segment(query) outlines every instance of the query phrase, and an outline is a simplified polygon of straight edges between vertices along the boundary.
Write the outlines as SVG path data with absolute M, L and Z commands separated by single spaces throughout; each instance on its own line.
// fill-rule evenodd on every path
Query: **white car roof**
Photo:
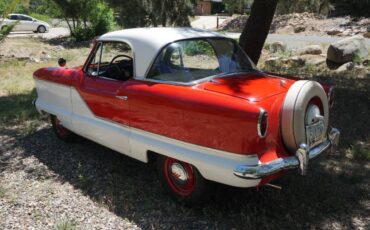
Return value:
M 145 77 L 145 73 L 150 66 L 156 56 L 161 49 L 168 44 L 178 40 L 205 37 L 226 37 L 221 34 L 204 30 L 192 28 L 179 28 L 161 27 L 156 28 L 143 28 L 127 29 L 108 33 L 101 36 L 97 41 L 116 41 L 125 42 L 130 45 L 133 51 L 134 55 L 135 69 L 135 73 L 137 78 L 141 78 Z

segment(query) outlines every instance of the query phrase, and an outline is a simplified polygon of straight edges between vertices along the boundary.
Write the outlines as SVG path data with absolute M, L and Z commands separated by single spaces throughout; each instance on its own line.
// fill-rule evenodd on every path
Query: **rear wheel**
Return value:
M 39 33 L 45 33 L 46 31 L 46 27 L 44 26 L 39 26 L 37 30 Z
M 172 158 L 165 156 L 159 156 L 157 163 L 158 171 L 160 180 L 166 191 L 168 193 L 176 200 L 184 203 L 188 205 L 192 205 L 204 201 L 207 194 L 208 181 L 204 179 L 196 168 L 192 165 L 188 163 Z
M 50 115 L 50 118 L 53 129 L 57 137 L 62 140 L 67 142 L 71 142 L 74 141 L 75 137 L 75 134 L 69 130 L 64 127 L 61 123 L 57 116 L 54 115 Z

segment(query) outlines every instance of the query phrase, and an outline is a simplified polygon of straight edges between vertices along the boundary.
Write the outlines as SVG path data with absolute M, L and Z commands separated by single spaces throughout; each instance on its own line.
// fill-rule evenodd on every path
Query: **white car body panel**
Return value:
M 152 151 L 158 153 L 184 161 L 194 165 L 197 168 L 204 178 L 231 186 L 242 187 L 254 187 L 258 185 L 261 180 L 257 179 L 246 180 L 235 176 L 232 172 L 236 166 L 241 164 L 246 165 L 258 165 L 260 159 L 255 155 L 240 155 L 187 143 L 138 129 L 121 125 L 95 116 L 88 107 L 75 88 L 62 85 L 42 80 L 35 80 L 38 96 L 35 104 L 38 111 L 44 112 L 58 116 L 64 126 L 74 132 L 84 137 L 114 150 L 143 162 L 148 162 L 148 151 Z

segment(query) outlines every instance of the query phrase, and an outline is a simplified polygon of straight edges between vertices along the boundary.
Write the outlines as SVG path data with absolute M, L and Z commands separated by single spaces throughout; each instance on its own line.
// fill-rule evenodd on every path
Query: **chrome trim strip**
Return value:
M 247 71 L 239 71 L 241 72 L 236 72 L 224 74 L 224 73 L 213 75 L 200 79 L 189 82 L 182 82 L 168 81 L 155 79 L 147 78 L 135 78 L 135 80 L 145 81 L 150 82 L 160 83 L 167 84 L 185 86 L 192 86 L 205 82 L 212 80 L 214 78 L 220 78 L 238 74 L 247 73 Z M 256 71 L 258 71 L 257 69 Z
M 300 167 L 301 174 L 304 175 L 307 169 L 308 160 L 312 160 L 320 155 L 331 147 L 331 152 L 335 151 L 336 147 L 338 146 L 340 133 L 338 129 L 332 128 L 328 134 L 328 138 L 320 144 L 310 149 L 307 149 L 305 144 L 300 145 L 302 146 L 297 151 L 296 156 L 292 156 L 283 158 L 278 158 L 272 161 L 266 163 L 262 163 L 254 166 L 242 165 L 238 165 L 234 170 L 234 175 L 242 178 L 249 179 L 259 179 L 273 174 L 286 169 L 291 169 L 295 168 Z

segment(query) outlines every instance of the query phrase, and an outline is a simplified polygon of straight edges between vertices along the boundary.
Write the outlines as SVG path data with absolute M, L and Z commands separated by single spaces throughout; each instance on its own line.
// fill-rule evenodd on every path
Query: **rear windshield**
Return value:
M 241 72 L 252 71 L 255 67 L 247 56 L 234 40 L 221 38 L 207 38 L 205 39 L 200 39 L 184 40 L 172 43 L 163 49 L 157 57 L 153 65 L 148 74 L 147 78 L 164 81 L 179 82 L 186 83 L 203 79 L 211 76 Z

